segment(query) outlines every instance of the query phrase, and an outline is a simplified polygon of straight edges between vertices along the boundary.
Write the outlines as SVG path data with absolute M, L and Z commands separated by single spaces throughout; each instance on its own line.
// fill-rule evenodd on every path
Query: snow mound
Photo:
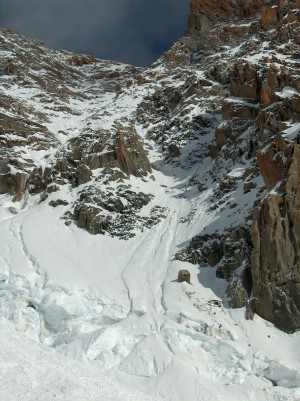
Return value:
M 300 372 L 289 368 L 281 364 L 280 362 L 272 361 L 268 367 L 263 371 L 264 377 L 272 381 L 273 385 L 278 386 L 289 388 L 295 388 L 300 387 Z
M 158 375 L 165 370 L 168 365 L 172 362 L 172 350 L 170 346 L 161 336 L 156 334 L 146 337 L 144 340 L 140 341 L 130 354 L 120 365 L 121 370 L 133 375 L 139 376 L 150 377 Z
M 1 383 L 0 392 L 0 399 L 7 401 L 22 401 L 29 400 L 50 401 L 54 400 L 75 401 L 152 401 L 158 400 L 133 391 L 100 374 L 97 370 L 92 367 L 84 366 L 75 360 L 68 358 L 52 349 L 32 341 L 16 332 L 6 321 L 0 321 L 0 327 L 1 335 L 0 360 Z

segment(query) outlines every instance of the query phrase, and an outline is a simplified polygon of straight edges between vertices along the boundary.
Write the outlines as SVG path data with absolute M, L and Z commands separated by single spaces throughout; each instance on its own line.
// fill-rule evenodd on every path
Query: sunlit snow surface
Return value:
M 128 395 L 119 396 L 116 391 L 109 399 L 106 388 L 99 388 L 95 370 L 102 371 L 117 383 L 123 383 L 145 393 L 167 400 L 279 400 L 296 400 L 299 395 L 299 354 L 300 336 L 283 334 L 256 316 L 253 322 L 244 320 L 244 310 L 232 310 L 214 305 L 213 300 L 223 300 L 226 281 L 216 279 L 214 269 L 199 269 L 195 266 L 174 260 L 174 255 L 183 242 L 218 216 L 206 214 L 206 194 L 190 200 L 179 198 L 180 180 L 156 171 L 154 184 L 144 183 L 170 211 L 168 217 L 152 229 L 139 234 L 133 239 L 124 241 L 106 236 L 93 236 L 73 226 L 67 227 L 59 218 L 59 208 L 53 209 L 41 204 L 2 222 L 0 226 L 1 284 L 1 310 L 4 317 L 14 322 L 19 332 L 25 332 L 34 339 L 42 341 L 68 356 L 83 362 L 80 367 L 69 360 L 14 333 L 2 323 L 3 343 L 0 360 L 2 376 L 5 384 L 0 391 L 1 399 L 10 400 L 36 399 L 51 400 L 56 395 L 57 399 L 136 400 Z M 178 270 L 187 267 L 191 272 L 191 284 L 176 282 Z M 190 223 L 180 223 L 180 217 L 188 214 L 192 208 L 197 210 Z M 278 382 L 278 387 L 273 387 L 272 380 Z M 26 344 L 20 349 L 23 340 Z
M 191 190 L 183 196 L 189 176 L 204 175 L 211 164 L 210 158 L 190 172 L 164 165 L 161 154 L 154 149 L 148 156 L 161 169 L 153 172 L 154 179 L 141 180 L 131 177 L 131 186 L 145 192 L 155 194 L 153 201 L 142 210 L 145 214 L 156 204 L 168 209 L 167 217 L 155 226 L 142 232 L 137 231 L 135 237 L 126 241 L 104 235 L 93 236 L 71 224 L 67 227 L 60 218 L 62 214 L 61 207 L 51 208 L 33 197 L 22 204 L 11 204 L 20 210 L 16 216 L 1 209 L 0 236 L 0 299 L 1 317 L 0 378 L 0 399 L 4 401 L 25 400 L 115 401 L 148 400 L 147 396 L 135 394 L 125 386 L 153 397 L 167 401 L 293 401 L 300 399 L 299 355 L 300 334 L 286 335 L 256 316 L 253 321 L 245 321 L 244 309 L 232 310 L 228 308 L 225 295 L 226 281 L 216 278 L 214 270 L 174 260 L 175 253 L 187 245 L 190 239 L 204 230 L 210 232 L 230 225 L 238 216 L 210 209 L 212 200 L 209 186 L 201 193 Z M 64 138 L 59 131 L 63 130 L 69 135 L 78 135 L 81 124 L 93 111 L 98 113 L 105 128 L 109 128 L 115 119 L 124 116 L 130 117 L 143 93 L 125 95 L 114 103 L 109 95 L 100 99 L 98 104 L 90 103 L 88 111 L 80 102 L 71 106 L 79 109 L 81 117 L 72 119 L 56 112 L 48 126 L 63 146 Z M 67 185 L 54 195 L 70 201 L 76 199 L 76 190 Z M 238 189 L 235 200 L 242 209 L 253 202 L 252 195 L 242 196 Z M 177 272 L 187 268 L 191 273 L 191 284 L 177 282 Z M 242 175 L 241 167 L 237 165 L 230 175 L 237 178 Z M 137 126 L 138 133 L 147 140 L 147 133 Z M 0 201 L 7 206 L 11 206 L 3 195 Z M 43 153 L 28 156 L 43 159 Z M 116 108 L 122 112 L 117 116 L 113 115 Z
M 101 374 L 93 366 L 86 366 L 57 352 L 50 348 L 32 341 L 16 331 L 8 322 L 0 320 L 1 338 L 1 348 L 0 352 L 1 362 L 1 387 L 0 392 L 1 400 L 6 401 L 27 400 L 31 401 L 35 400 L 44 401 L 56 400 L 73 401 L 125 401 L 152 401 L 159 400 L 147 396 L 121 385 Z

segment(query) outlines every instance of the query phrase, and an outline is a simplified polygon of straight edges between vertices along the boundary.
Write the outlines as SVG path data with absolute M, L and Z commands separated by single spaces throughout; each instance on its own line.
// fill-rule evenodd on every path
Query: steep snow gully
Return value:
M 299 358 L 300 332 L 288 336 L 257 316 L 246 322 L 243 309 L 229 310 L 226 299 L 226 281 L 216 278 L 214 269 L 193 265 L 175 259 L 175 253 L 188 244 L 190 239 L 208 227 L 218 228 L 226 225 L 229 221 L 222 221 L 217 209 L 211 208 L 212 192 L 207 173 L 213 162 L 210 156 L 188 169 L 165 163 L 161 150 L 149 137 L 147 130 L 136 123 L 135 117 L 137 104 L 154 88 L 127 88 L 121 96 L 103 91 L 100 84 L 91 87 L 78 80 L 76 87 L 71 90 L 90 95 L 85 98 L 70 99 L 69 110 L 76 110 L 76 115 L 58 111 L 50 112 L 47 127 L 63 148 L 68 138 L 76 137 L 92 115 L 91 125 L 98 129 L 110 128 L 115 122 L 125 117 L 134 125 L 149 152 L 149 159 L 156 167 L 144 180 L 130 175 L 130 187 L 155 197 L 140 212 L 146 216 L 157 205 L 164 208 L 166 217 L 150 228 L 136 229 L 135 236 L 127 241 L 107 235 L 91 235 L 74 224 L 66 225 L 62 218 L 63 206 L 49 207 L 48 202 L 59 197 L 70 203 L 75 201 L 80 188 L 65 184 L 44 203 L 38 195 L 13 204 L 9 196 L 1 195 L 1 203 L 6 205 L 0 212 L 0 326 L 1 336 L 0 359 L 0 397 L 2 401 L 29 400 L 116 401 L 120 400 L 211 401 L 295 401 L 300 399 L 300 362 Z M 188 182 L 194 175 L 207 184 L 201 193 Z M 191 283 L 177 281 L 178 271 L 187 268 L 191 275 Z M 15 87 L 13 96 L 23 102 L 29 101 L 22 93 Z M 201 136 L 201 143 L 210 142 L 212 129 L 208 127 L 207 134 Z M 55 157 L 57 146 L 48 150 L 47 161 Z M 44 160 L 44 150 L 27 156 Z M 7 213 L 9 207 L 17 208 L 17 214 Z M 113 181 L 108 184 L 113 188 L 117 183 Z M 88 66 L 81 68 L 89 74 Z
M 171 401 L 242 400 L 295 400 L 299 398 L 299 359 L 296 352 L 300 341 L 299 335 L 286 335 L 258 317 L 252 322 L 244 320 L 244 310 L 229 310 L 225 304 L 225 281 L 215 278 L 213 269 L 196 267 L 174 259 L 175 253 L 186 241 L 218 217 L 208 212 L 210 191 L 203 192 L 199 198 L 188 192 L 183 196 L 187 178 L 184 171 L 165 165 L 158 151 L 152 150 L 149 157 L 161 168 L 153 172 L 154 180 L 143 183 L 132 178 L 132 185 L 145 186 L 168 211 L 166 218 L 150 230 L 136 233 L 136 237 L 125 241 L 105 236 L 93 236 L 73 225 L 67 227 L 58 217 L 60 208 L 52 209 L 43 204 L 35 205 L 0 223 L 0 251 L 2 267 L 1 272 L 1 322 L 4 342 L 1 353 L 2 400 L 27 399 L 124 400 L 147 399 L 145 395 L 131 396 L 125 385 L 152 396 Z M 177 282 L 178 271 L 185 268 L 191 271 L 191 284 Z M 34 343 L 22 336 L 23 331 L 30 337 L 51 347 Z M 6 319 L 11 320 L 19 334 L 3 323 Z M 284 351 L 278 346 L 282 341 L 285 345 Z

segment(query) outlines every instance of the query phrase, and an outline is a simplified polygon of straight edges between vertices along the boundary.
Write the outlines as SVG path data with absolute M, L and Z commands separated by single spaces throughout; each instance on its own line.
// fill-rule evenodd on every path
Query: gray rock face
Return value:
M 29 174 L 25 172 L 19 171 L 18 171 L 14 173 L 9 172 L 0 174 L 0 194 L 4 194 L 9 193 L 7 194 L 13 195 L 13 201 L 19 201 L 23 198 L 23 194 L 24 194 L 27 182 L 28 182 Z
M 74 211 L 72 217 L 77 223 L 78 227 L 83 228 L 92 234 L 103 234 L 106 232 L 113 236 L 117 236 L 123 239 L 127 239 L 134 236 L 134 228 L 139 227 L 150 227 L 156 224 L 164 217 L 166 212 L 164 208 L 158 207 L 151 208 L 150 216 L 140 216 L 139 211 L 150 202 L 153 196 L 149 194 L 145 194 L 141 192 L 135 192 L 129 189 L 131 187 L 124 185 L 120 185 L 116 191 L 103 191 L 96 186 L 90 185 L 83 190 L 80 194 L 79 200 L 75 204 Z
M 250 271 L 250 259 L 249 257 L 252 247 L 250 235 L 247 229 L 243 228 L 239 228 L 221 236 L 217 234 L 194 237 L 191 242 L 188 248 L 182 250 L 175 255 L 176 259 L 184 261 L 189 261 L 194 264 L 198 264 L 203 267 L 216 269 L 216 277 L 227 280 L 229 284 L 227 290 L 230 306 L 234 308 L 239 308 L 247 305 L 252 289 L 252 279 Z
M 76 174 L 76 178 L 75 176 L 77 186 L 84 184 L 90 181 L 92 177 L 92 171 L 86 165 L 82 164 L 80 164 L 77 169 Z

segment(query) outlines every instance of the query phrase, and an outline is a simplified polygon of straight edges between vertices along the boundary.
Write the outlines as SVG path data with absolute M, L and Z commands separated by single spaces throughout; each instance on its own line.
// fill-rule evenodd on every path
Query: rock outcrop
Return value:
M 277 28 L 280 23 L 281 18 L 285 15 L 288 5 L 292 11 L 299 9 L 299 0 L 290 1 L 289 4 L 283 0 L 278 0 L 274 1 L 268 0 L 218 0 L 214 1 L 208 0 L 190 0 L 190 13 L 188 27 L 188 34 L 202 34 L 210 30 L 213 25 L 218 22 L 222 22 L 235 21 L 252 17 L 256 17 L 261 28 L 265 30 L 269 30 Z M 294 22 L 293 13 L 288 13 L 288 20 Z
M 208 145 L 208 153 L 214 160 L 215 168 L 224 168 L 224 160 L 250 165 L 243 175 L 236 179 L 223 175 L 215 192 L 218 205 L 222 205 L 221 199 L 242 185 L 244 196 L 254 191 L 257 199 L 251 230 L 247 218 L 251 221 L 252 210 L 245 213 L 246 220 L 240 220 L 240 227 L 233 226 L 221 236 L 217 233 L 195 236 L 188 247 L 177 253 L 178 259 L 216 268 L 216 275 L 229 281 L 227 292 L 231 307 L 240 307 L 249 303 L 249 311 L 255 311 L 264 318 L 272 322 L 284 331 L 291 332 L 299 329 L 299 286 L 298 282 L 299 256 L 297 227 L 298 205 L 298 139 L 297 135 L 300 118 L 299 107 L 299 85 L 296 78 L 298 69 L 296 61 L 299 53 L 300 6 L 299 1 L 286 2 L 279 0 L 275 2 L 255 0 L 251 1 L 241 0 L 209 1 L 191 0 L 188 30 L 189 40 L 181 40 L 181 53 L 185 50 L 193 53 L 190 62 L 198 68 L 206 71 L 206 77 L 227 91 L 226 95 L 217 94 L 213 110 L 215 114 L 221 113 L 222 118 L 214 130 L 216 140 Z M 231 252 L 235 247 L 234 234 L 242 228 L 244 233 L 238 245 L 247 244 L 244 253 L 236 249 L 236 253 Z M 257 172 L 258 168 L 269 195 L 265 196 Z M 269 47 L 266 52 L 257 50 L 266 39 Z M 170 66 L 179 61 L 169 52 L 167 60 L 171 59 Z M 236 48 L 237 53 L 231 53 L 230 47 Z M 206 54 L 210 61 L 210 68 L 206 63 Z M 235 210 L 235 204 L 226 203 Z M 254 34 L 259 40 L 254 39 Z M 292 45 L 287 45 L 288 40 Z
M 229 284 L 227 292 L 229 297 L 229 303 L 231 307 L 236 308 L 246 306 L 252 290 L 252 282 L 250 264 L 250 254 L 252 247 L 250 235 L 247 229 L 242 227 L 220 235 L 216 234 L 199 236 L 193 238 L 189 246 L 178 252 L 175 256 L 176 260 L 188 261 L 194 264 L 198 264 L 203 267 L 212 268 L 216 268 L 216 277 L 227 280 Z
M 178 273 L 178 282 L 186 282 L 190 284 L 190 272 L 187 270 L 180 270 Z
M 251 302 L 251 306 L 261 317 L 272 322 L 281 329 L 287 332 L 292 332 L 300 329 L 300 195 L 300 148 L 298 144 L 286 144 L 285 150 L 278 152 L 274 158 L 274 146 L 277 146 L 278 141 L 274 141 L 263 150 L 261 157 L 266 160 L 270 167 L 268 171 L 262 169 L 262 174 L 268 187 L 272 187 L 271 192 L 258 204 L 254 213 L 253 223 L 251 229 L 251 235 L 254 247 L 252 254 L 252 266 L 253 290 Z M 276 168 L 278 165 L 278 173 Z
M 264 195 L 264 189 L 271 190 L 278 182 L 286 179 L 289 168 L 284 159 L 290 159 L 295 137 L 282 139 L 286 131 L 295 128 L 300 121 L 298 68 L 300 13 L 298 1 L 284 2 L 234 0 L 214 1 L 191 0 L 189 24 L 186 37 L 182 38 L 161 60 L 169 74 L 178 74 L 186 84 L 176 86 L 175 90 L 161 70 L 158 79 L 162 87 L 141 103 L 138 112 L 138 121 L 147 128 L 150 137 L 161 145 L 167 162 L 187 168 L 202 163 L 208 155 L 215 161 L 206 176 L 202 174 L 201 181 L 195 176 L 189 180 L 201 191 L 206 189 L 209 182 L 214 194 L 211 209 L 215 209 L 222 216 L 231 216 L 230 224 L 223 228 L 223 233 L 212 233 L 214 227 L 208 227 L 209 234 L 201 233 L 191 241 L 190 246 L 175 255 L 177 259 L 215 268 L 217 277 L 228 280 L 227 293 L 231 307 L 241 307 L 253 303 L 259 286 L 261 294 L 268 289 L 267 285 L 260 286 L 257 273 L 261 269 L 250 255 L 257 246 L 250 231 L 253 211 L 253 198 L 259 202 Z M 283 302 L 277 291 L 261 296 L 259 308 L 254 302 L 256 312 L 286 331 L 298 330 L 297 322 L 285 325 L 271 314 L 275 312 L 270 306 L 270 301 L 277 305 Z M 293 302 L 298 305 L 294 287 L 288 294 L 289 301 L 281 308 L 291 309 L 290 316 L 294 314 L 288 303 Z M 257 153 L 262 146 L 275 136 L 269 151 Z M 240 175 L 231 175 L 231 171 L 237 163 L 244 172 Z M 270 244 L 270 238 L 263 235 L 261 225 L 258 231 L 264 239 L 260 245 Z M 214 141 L 204 141 L 207 131 L 214 132 Z M 189 114 L 196 107 L 202 111 L 190 119 Z M 170 148 L 177 149 L 176 157 L 170 158 Z M 286 266 L 282 260 L 282 269 L 286 271 Z M 239 200 L 241 206 L 231 198 Z M 257 219 L 257 210 L 253 219 Z M 193 151 L 186 152 L 193 147 Z M 259 172 L 264 180 L 263 184 Z M 272 313 L 265 312 L 272 309 Z
M 142 142 L 136 130 L 134 119 L 130 118 L 130 112 L 115 113 L 115 104 L 119 99 L 122 105 L 122 92 L 134 84 L 138 85 L 144 82 L 139 69 L 113 62 L 101 61 L 90 56 L 76 55 L 66 52 L 57 52 L 46 49 L 42 43 L 25 38 L 4 29 L 0 37 L 0 76 L 1 80 L 0 119 L 0 195 L 8 195 L 20 208 L 25 207 L 28 197 L 36 197 L 35 203 L 47 201 L 50 206 L 62 206 L 62 216 L 68 224 L 74 223 L 94 234 L 108 232 L 126 239 L 132 236 L 134 226 L 150 226 L 157 223 L 164 215 L 163 209 L 153 207 L 148 216 L 139 217 L 138 212 L 151 201 L 151 196 L 140 191 L 129 191 L 124 182 L 132 176 L 146 180 L 152 169 Z M 60 200 L 60 192 L 66 186 L 73 188 L 80 187 L 78 199 L 72 202 Z M 115 195 L 109 187 L 110 182 L 118 181 Z M 127 220 L 127 230 L 122 234 L 121 226 Z M 105 128 L 99 127 L 99 120 L 106 120 Z M 28 92 L 31 96 L 24 101 L 23 91 Z M 94 105 L 98 98 L 105 107 Z M 98 192 L 99 183 L 102 187 L 99 196 L 94 196 Z M 107 105 L 111 103 L 111 111 Z

